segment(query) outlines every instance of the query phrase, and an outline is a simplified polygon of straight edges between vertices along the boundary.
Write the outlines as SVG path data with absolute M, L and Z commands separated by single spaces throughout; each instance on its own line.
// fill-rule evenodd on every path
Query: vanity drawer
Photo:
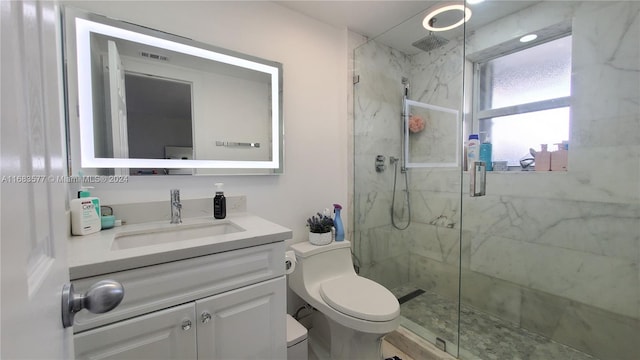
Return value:
M 102 314 L 93 314 L 83 310 L 76 315 L 74 321 L 74 333 L 85 331 L 93 328 L 202 298 L 284 275 L 284 259 L 285 245 L 283 241 L 269 244 L 220 253 L 103 275 L 75 280 L 72 282 L 77 293 L 84 293 L 92 285 L 100 280 L 111 279 L 120 282 L 126 291 L 121 303 L 112 311 Z

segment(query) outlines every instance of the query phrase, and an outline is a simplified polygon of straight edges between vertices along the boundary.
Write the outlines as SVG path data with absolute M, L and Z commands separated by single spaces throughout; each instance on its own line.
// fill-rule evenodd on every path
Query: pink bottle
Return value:
M 556 151 L 551 152 L 551 171 L 567 171 L 568 157 L 568 152 L 566 144 L 556 144 L 558 148 Z
M 536 152 L 535 157 L 535 171 L 551 171 L 551 154 L 548 150 L 548 144 L 541 144 L 541 151 Z

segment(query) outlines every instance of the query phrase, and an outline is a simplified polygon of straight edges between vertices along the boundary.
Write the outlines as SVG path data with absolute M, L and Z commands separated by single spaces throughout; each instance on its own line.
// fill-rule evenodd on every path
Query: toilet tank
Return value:
M 291 245 L 291 249 L 295 252 L 297 265 L 294 272 L 297 272 L 305 278 L 305 282 L 311 280 L 316 280 L 330 278 L 342 275 L 355 274 L 352 261 L 351 252 L 351 245 L 349 241 L 334 242 L 327 245 L 317 246 L 307 242 L 298 243 Z

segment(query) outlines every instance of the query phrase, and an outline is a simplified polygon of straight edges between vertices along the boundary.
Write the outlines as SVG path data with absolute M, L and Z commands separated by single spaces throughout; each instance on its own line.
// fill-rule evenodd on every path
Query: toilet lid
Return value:
M 387 321 L 395 319 L 399 314 L 399 304 L 397 300 L 389 290 L 377 283 L 368 279 L 358 276 L 343 276 L 323 282 L 320 286 L 320 294 L 322 298 L 331 307 L 345 314 L 361 319 L 371 321 Z

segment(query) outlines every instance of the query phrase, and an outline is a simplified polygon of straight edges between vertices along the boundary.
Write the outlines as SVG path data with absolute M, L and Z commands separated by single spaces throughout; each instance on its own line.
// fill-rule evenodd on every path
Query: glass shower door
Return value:
M 542 1 L 469 32 L 466 38 L 467 69 L 475 76 L 466 107 L 473 110 L 465 126 L 465 134 L 483 131 L 492 139 L 494 161 L 505 161 L 511 166 L 502 171 L 489 171 L 486 175 L 486 196 L 470 197 L 467 172 L 463 186 L 460 339 L 460 359 L 637 359 L 640 334 L 640 250 L 640 161 L 640 105 L 640 42 L 640 3 L 629 1 Z M 543 127 L 550 122 L 570 125 L 560 130 L 556 145 L 536 137 L 540 129 L 546 135 L 557 130 Z M 548 76 L 566 77 L 565 90 L 555 93 Z M 517 97 L 532 90 L 541 91 L 540 98 L 529 100 Z M 560 41 L 561 47 L 548 53 L 536 50 L 538 43 L 556 47 Z M 535 34 L 538 38 L 528 45 L 519 41 L 520 36 Z M 551 66 L 544 71 L 537 70 L 543 62 Z M 513 116 L 519 111 L 527 116 Z
M 360 274 L 385 286 L 395 294 L 401 304 L 401 327 L 454 355 L 458 354 L 458 318 L 459 292 L 462 149 L 461 145 L 463 90 L 463 32 L 461 28 L 450 34 L 451 39 L 427 51 L 417 47 L 396 46 L 387 40 L 398 26 L 377 38 L 366 41 L 354 50 L 354 138 L 354 230 L 353 241 L 355 262 Z M 399 26 L 412 26 L 426 16 L 424 11 Z M 415 34 L 414 42 L 428 36 L 430 32 L 424 30 Z

